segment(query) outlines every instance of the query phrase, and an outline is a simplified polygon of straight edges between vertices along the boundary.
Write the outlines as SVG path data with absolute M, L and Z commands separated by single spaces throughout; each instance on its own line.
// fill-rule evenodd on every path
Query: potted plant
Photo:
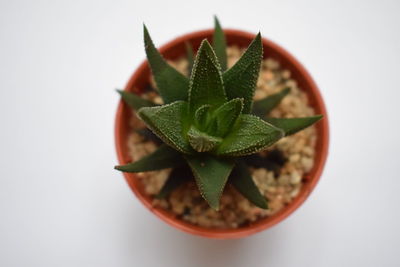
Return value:
M 324 104 L 316 86 L 307 72 L 292 56 L 271 41 L 261 38 L 260 32 L 256 35 L 234 30 L 223 30 L 215 17 L 215 28 L 186 35 L 167 44 L 157 51 L 145 26 L 144 33 L 145 49 L 148 61 L 143 63 L 133 75 L 124 91 L 119 91 L 122 99 L 117 112 L 116 125 L 116 144 L 120 164 L 114 168 L 123 172 L 128 183 L 140 200 L 153 212 L 166 222 L 184 231 L 201 236 L 217 238 L 232 238 L 243 237 L 268 228 L 281 221 L 301 205 L 315 186 L 320 176 L 326 159 L 328 146 L 328 124 Z

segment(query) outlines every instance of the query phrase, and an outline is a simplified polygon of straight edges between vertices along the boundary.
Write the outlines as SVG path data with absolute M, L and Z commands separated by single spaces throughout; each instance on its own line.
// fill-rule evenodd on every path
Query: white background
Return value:
M 400 266 L 400 207 L 399 142 L 400 1 L 196 1 L 69 1 L 1 1 L 0 5 L 0 261 L 0 266 L 175 266 L 308 266 Z M 146 22 L 156 44 L 160 45 L 183 33 L 212 27 L 212 14 L 217 14 L 224 26 L 262 33 L 294 54 L 308 69 L 320 87 L 328 108 L 331 130 L 330 152 L 326 169 L 318 186 L 306 203 L 284 222 L 269 230 L 245 239 L 224 241 L 203 239 L 179 232 L 162 222 L 143 207 L 133 195 L 119 172 L 112 170 L 116 160 L 113 131 L 114 117 L 119 99 L 114 89 L 123 87 L 134 70 L 145 57 L 142 38 L 142 23 Z

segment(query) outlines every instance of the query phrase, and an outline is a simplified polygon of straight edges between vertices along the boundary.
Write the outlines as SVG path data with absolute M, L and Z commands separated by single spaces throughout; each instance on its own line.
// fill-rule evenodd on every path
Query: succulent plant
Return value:
M 302 118 L 271 118 L 266 115 L 289 93 L 289 88 L 253 103 L 253 97 L 261 65 L 263 50 L 261 36 L 259 32 L 237 63 L 231 68 L 227 70 L 226 38 L 216 17 L 212 46 L 206 39 L 202 41 L 195 56 L 190 45 L 186 43 L 190 69 L 190 77 L 185 76 L 169 65 L 155 47 L 146 27 L 144 25 L 144 39 L 146 55 L 160 95 L 164 104 L 158 105 L 135 94 L 124 91 L 119 91 L 124 101 L 136 111 L 138 116 L 152 132 L 142 130 L 141 134 L 153 137 L 149 139 L 161 139 L 163 143 L 151 154 L 135 162 L 114 167 L 118 170 L 125 172 L 144 172 L 172 168 L 170 175 L 157 197 L 164 197 L 184 182 L 194 178 L 201 194 L 211 207 L 218 210 L 221 195 L 227 182 L 231 183 L 240 193 L 256 206 L 267 209 L 267 201 L 260 192 L 253 180 L 247 164 L 257 157 L 256 153 L 267 148 L 285 136 L 293 134 L 311 125 L 322 118 L 321 115 Z M 258 158 L 259 163 L 266 159 Z

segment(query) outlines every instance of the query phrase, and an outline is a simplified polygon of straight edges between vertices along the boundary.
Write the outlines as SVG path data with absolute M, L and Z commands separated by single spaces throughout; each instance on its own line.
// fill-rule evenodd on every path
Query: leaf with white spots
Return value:
M 280 129 L 268 123 L 253 115 L 243 114 L 238 119 L 236 124 L 227 136 L 223 140 L 221 144 L 216 148 L 215 153 L 222 156 L 240 156 L 252 154 L 264 149 L 278 141 L 278 140 L 284 136 L 284 132 Z
M 217 158 L 210 155 L 204 154 L 200 154 L 195 156 L 186 156 L 186 159 L 193 173 L 200 192 L 203 197 L 213 209 L 218 210 L 219 208 L 219 201 L 228 178 L 231 172 L 234 165 L 233 161 L 226 159 Z
M 138 111 L 138 115 L 155 134 L 167 144 L 179 151 L 188 154 L 193 153 L 193 150 L 185 137 L 187 130 L 187 103 L 183 101 L 176 101 L 176 102 L 162 106 L 152 107 L 146 107 L 142 108 Z
M 202 41 L 195 60 L 193 70 L 190 78 L 189 95 L 189 107 L 192 114 L 200 107 L 204 105 L 210 105 L 212 109 L 221 105 L 227 101 L 222 79 L 221 69 L 215 54 L 209 42 L 206 39 Z
M 160 94 L 162 98 L 166 104 L 179 100 L 187 100 L 188 94 L 189 83 L 189 79 L 172 67 L 166 61 L 155 47 L 150 36 L 148 30 L 144 24 L 144 39 L 146 55 Z
M 243 113 L 249 113 L 252 107 L 253 97 L 256 86 L 261 64 L 263 51 L 261 37 L 260 32 L 256 37 L 251 43 L 248 48 L 242 56 L 234 66 L 228 70 L 223 74 L 223 79 L 226 93 L 229 99 L 240 98 L 244 98 L 244 104 Z

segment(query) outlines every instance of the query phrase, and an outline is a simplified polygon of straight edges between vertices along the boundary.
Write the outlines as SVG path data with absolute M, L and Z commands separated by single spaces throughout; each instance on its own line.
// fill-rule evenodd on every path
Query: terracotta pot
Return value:
M 152 206 L 152 198 L 146 194 L 144 188 L 139 180 L 132 173 L 124 173 L 125 178 L 132 190 L 143 204 L 152 212 L 167 223 L 182 231 L 203 237 L 224 239 L 245 237 L 269 228 L 283 220 L 296 210 L 307 198 L 316 185 L 321 175 L 327 158 L 329 138 L 328 119 L 326 109 L 322 98 L 317 86 L 303 66 L 291 55 L 278 45 L 264 38 L 263 40 L 264 58 L 271 57 L 279 61 L 283 68 L 290 70 L 293 79 L 297 81 L 300 88 L 307 93 L 310 103 L 315 110 L 316 114 L 323 114 L 324 118 L 316 124 L 318 139 L 316 147 L 316 154 L 314 166 L 307 176 L 303 179 L 304 183 L 298 196 L 288 205 L 274 215 L 260 220 L 247 226 L 236 229 L 229 229 L 225 230 L 217 229 L 208 229 L 193 225 L 177 218 L 172 214 L 160 208 Z M 132 113 L 130 109 L 124 102 L 120 101 L 116 115 L 115 134 L 118 159 L 120 164 L 125 164 L 131 162 L 127 144 L 127 138 L 131 131 L 129 123 Z M 189 41 L 196 50 L 204 38 L 211 40 L 212 36 L 213 30 L 205 30 L 184 35 L 166 44 L 159 49 L 165 58 L 173 60 L 185 55 L 185 49 L 184 42 Z M 150 71 L 146 60 L 139 67 L 132 76 L 125 88 L 126 91 L 135 92 L 142 90 L 149 85 Z M 240 47 L 247 47 L 255 36 L 254 34 L 236 30 L 228 29 L 225 32 L 228 45 L 236 45 Z

